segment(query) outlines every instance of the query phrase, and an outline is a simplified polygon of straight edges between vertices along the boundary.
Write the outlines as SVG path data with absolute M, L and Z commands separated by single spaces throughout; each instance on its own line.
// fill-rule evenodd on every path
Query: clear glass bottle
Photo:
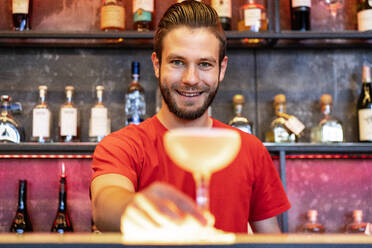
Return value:
M 32 232 L 33 228 L 30 219 L 27 208 L 27 181 L 25 180 L 19 180 L 19 184 L 18 203 L 18 207 L 14 218 L 13 219 L 10 229 L 10 232 L 14 232 L 20 234 L 24 233 L 25 232 Z
M 51 141 L 50 137 L 51 137 L 50 133 L 51 127 L 51 113 L 46 102 L 46 96 L 48 87 L 44 85 L 40 85 L 39 88 L 39 102 L 33 109 L 32 133 L 32 137 L 31 140 L 35 142 L 43 143 Z
M 125 96 L 125 107 L 126 121 L 125 125 L 134 124 L 139 124 L 144 120 L 146 112 L 146 106 L 144 90 L 139 81 L 140 75 L 140 63 L 135 61 L 132 64 L 132 81 L 129 87 Z
M 362 71 L 362 83 L 363 81 L 361 92 L 358 101 L 357 106 L 357 110 L 359 134 L 358 138 L 360 142 L 372 142 L 372 93 L 371 72 L 370 67 L 365 65 Z
M 125 28 L 125 9 L 124 9 L 122 0 L 103 0 L 102 6 L 101 9 L 101 18 L 100 29 L 105 31 L 112 30 L 124 30 Z
M 284 117 L 288 117 L 290 116 L 286 114 L 286 99 L 285 95 L 281 94 L 279 94 L 274 97 L 274 105 L 276 117 L 275 118 L 271 123 L 271 126 L 269 131 L 267 132 L 265 141 L 267 142 L 284 143 L 288 143 L 296 142 L 297 138 L 295 134 L 288 129 L 285 124 L 287 120 L 288 119 Z
M 66 96 L 66 101 L 61 107 L 59 113 L 59 140 L 62 142 L 78 142 L 80 134 L 79 119 L 79 113 L 77 108 L 73 105 L 72 98 L 74 90 L 74 86 L 65 86 Z
M 240 7 L 239 12 L 238 31 L 250 31 L 255 32 L 266 31 L 268 28 L 268 22 L 266 12 L 266 6 L 264 0 L 244 0 L 244 4 Z M 257 43 L 262 42 L 262 39 L 243 39 L 242 42 L 247 43 Z
M 19 103 L 15 104 L 11 104 L 11 97 L 7 95 L 2 95 L 1 97 L 0 110 L 1 108 L 0 125 L 0 142 L 5 143 L 19 143 L 25 141 L 25 135 L 23 127 L 21 127 L 19 123 L 15 120 L 11 114 L 11 112 L 20 112 L 22 108 Z
M 249 121 L 246 117 L 242 116 L 243 107 L 245 102 L 245 100 L 244 96 L 240 94 L 236 94 L 233 98 L 234 114 L 235 114 L 232 120 L 230 120 L 229 125 L 237 128 L 243 131 L 248 133 L 253 134 L 253 123 Z
M 89 140 L 92 142 L 100 142 L 103 138 L 105 136 L 111 132 L 111 121 L 109 117 L 108 109 L 104 106 L 103 101 L 103 96 L 104 86 L 100 85 L 98 85 L 97 87 L 96 85 L 97 103 L 91 109 L 90 119 L 89 126 Z
M 325 231 L 325 229 L 323 225 L 319 223 L 318 224 L 317 216 L 318 218 L 318 214 L 317 210 L 312 209 L 307 212 L 308 221 L 302 226 L 301 231 L 301 232 L 308 233 L 313 233 L 315 234 L 319 233 L 324 233 Z
M 323 116 L 318 125 L 318 126 L 313 129 L 311 134 L 312 142 L 324 143 L 333 142 L 344 142 L 344 136 L 343 127 L 340 121 L 332 116 L 332 96 L 328 94 L 323 94 L 320 99 L 321 107 L 321 111 Z
M 232 9 L 232 5 L 231 0 L 212 0 L 211 2 L 211 6 L 216 10 L 220 19 L 220 22 L 224 30 L 230 30 L 231 28 Z
M 133 17 L 134 29 L 138 31 L 147 31 L 152 30 L 154 11 L 154 0 L 133 0 Z
M 348 224 L 346 227 L 346 232 L 349 233 L 357 233 L 355 234 L 365 233 L 368 231 L 367 228 L 367 223 L 363 222 L 363 211 L 361 210 L 354 210 L 353 213 L 353 222 Z
M 13 30 L 15 31 L 19 31 L 30 30 L 31 28 L 31 22 L 30 24 L 31 16 L 32 4 L 32 0 L 12 0 L 12 8 L 13 26 Z

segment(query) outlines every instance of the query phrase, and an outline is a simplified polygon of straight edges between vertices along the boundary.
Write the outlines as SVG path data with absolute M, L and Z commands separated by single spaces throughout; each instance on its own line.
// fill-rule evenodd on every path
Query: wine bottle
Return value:
M 101 9 L 101 22 L 100 26 L 101 30 L 124 30 L 125 28 L 125 9 L 124 9 L 122 0 L 103 0 L 103 3 Z
M 35 106 L 33 110 L 32 129 L 32 141 L 43 143 L 50 141 L 51 119 L 51 113 L 46 102 L 46 100 L 47 86 L 43 85 L 39 85 L 39 99 L 40 97 L 39 103 Z
M 73 228 L 68 214 L 67 207 L 67 192 L 65 170 L 65 165 L 63 164 L 62 163 L 60 183 L 59 197 L 59 201 L 57 213 L 51 229 L 51 232 L 65 233 L 66 232 L 73 232 Z
M 21 234 L 25 232 L 32 232 L 33 230 L 29 215 L 27 209 L 27 181 L 25 180 L 19 180 L 18 206 L 17 211 L 10 228 L 10 232 L 13 232 Z
M 372 1 L 370 0 L 358 0 L 357 13 L 357 17 L 358 29 L 359 31 L 363 31 L 372 30 Z
M 212 0 L 211 2 L 211 6 L 215 9 L 218 14 L 222 28 L 225 30 L 230 30 L 231 28 L 231 23 L 232 11 L 231 0 Z
M 292 30 L 307 31 L 311 29 L 311 23 L 310 19 L 311 13 L 311 0 L 291 0 L 291 26 Z
M 133 15 L 134 29 L 138 31 L 148 31 L 152 29 L 153 18 L 154 12 L 154 0 L 133 0 Z
M 12 6 L 13 26 L 13 30 L 18 31 L 30 30 L 31 29 L 30 20 L 32 5 L 32 0 L 12 0 Z
M 371 70 L 369 66 L 363 66 L 362 73 L 362 83 L 363 81 L 361 92 L 358 100 L 357 107 L 358 118 L 359 128 L 359 142 L 372 142 L 372 101 L 371 96 L 372 98 L 371 77 Z

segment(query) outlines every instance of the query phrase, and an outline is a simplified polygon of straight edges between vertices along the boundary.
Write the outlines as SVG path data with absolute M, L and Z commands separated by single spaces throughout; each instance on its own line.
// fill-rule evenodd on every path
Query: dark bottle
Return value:
M 7 95 L 2 95 L 1 97 L 0 110 L 1 108 L 0 123 L 0 142 L 5 143 L 19 143 L 25 140 L 25 135 L 24 130 L 12 116 L 10 112 L 17 113 L 21 113 L 22 108 L 20 103 L 16 103 L 12 104 L 11 101 L 11 97 Z
M 55 220 L 54 220 L 51 232 L 65 233 L 66 232 L 73 232 L 73 228 L 68 214 L 67 207 L 67 197 L 66 184 L 65 167 L 63 163 L 62 165 L 62 171 L 60 181 L 59 202 L 58 208 Z
M 30 21 L 32 2 L 32 0 L 12 0 L 12 6 L 13 26 L 13 30 L 18 31 L 30 30 L 31 28 Z
M 25 180 L 19 180 L 19 192 L 18 207 L 17 211 L 10 228 L 10 232 L 13 232 L 21 234 L 25 232 L 32 232 L 33 230 L 31 222 L 28 214 L 27 207 L 27 181 Z
M 360 234 L 368 232 L 367 227 L 367 223 L 366 223 L 362 221 L 363 217 L 363 211 L 361 210 L 354 210 L 353 213 L 353 222 L 347 225 L 346 230 L 347 233 L 353 233 Z
M 370 66 L 363 66 L 362 77 L 362 81 L 363 83 L 362 88 L 357 105 L 357 110 L 359 129 L 359 142 L 372 142 L 372 100 L 371 75 Z
M 230 30 L 231 28 L 231 23 L 232 11 L 231 0 L 212 0 L 211 2 L 211 6 L 215 9 L 218 14 L 222 28 L 225 30 Z
M 311 23 L 310 19 L 311 15 L 311 0 L 291 0 L 291 24 L 292 30 L 307 31 L 311 29 Z
M 317 210 L 309 210 L 307 214 L 308 220 L 303 226 L 301 231 L 305 233 L 324 233 L 325 231 L 325 229 L 323 225 L 319 223 L 318 224 L 317 218 L 318 214 Z

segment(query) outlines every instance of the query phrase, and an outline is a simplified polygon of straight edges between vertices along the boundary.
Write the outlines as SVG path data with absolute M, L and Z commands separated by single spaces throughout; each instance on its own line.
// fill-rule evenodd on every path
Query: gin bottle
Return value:
M 59 114 L 59 138 L 61 142 L 68 142 L 79 141 L 79 117 L 77 108 L 73 105 L 72 98 L 74 90 L 74 86 L 67 86 L 65 87 L 66 95 L 66 102 L 61 106 Z
M 46 102 L 47 86 L 43 85 L 39 85 L 39 103 L 34 107 L 33 111 L 32 134 L 32 141 L 38 142 L 41 143 L 49 142 L 50 141 L 51 119 L 51 113 Z
M 364 233 L 369 230 L 367 230 L 367 223 L 366 223 L 362 221 L 363 217 L 363 211 L 361 210 L 354 210 L 353 213 L 353 222 L 347 225 L 346 230 L 347 233 Z
M 108 111 L 108 110 L 104 105 L 102 101 L 103 97 L 104 86 L 100 85 L 98 85 L 97 87 L 96 85 L 97 103 L 91 109 L 90 121 L 89 126 L 89 138 L 91 142 L 98 142 L 102 140 L 104 136 L 105 136 L 111 132 L 111 122 L 109 118 Z
M 125 107 L 126 121 L 125 125 L 133 124 L 137 124 L 141 123 L 144 119 L 146 112 L 146 105 L 145 101 L 144 90 L 139 81 L 140 75 L 140 63 L 135 61 L 136 62 L 132 62 L 132 81 L 127 91 L 125 98 Z
M 243 131 L 248 133 L 253 134 L 253 124 L 247 118 L 242 116 L 242 112 L 245 101 L 245 100 L 244 96 L 240 94 L 236 94 L 233 98 L 233 103 L 235 116 L 233 118 L 229 123 L 229 125 L 237 128 Z
M 344 138 L 343 132 L 343 128 L 341 122 L 336 119 L 331 115 L 332 111 L 332 96 L 328 94 L 323 94 L 320 99 L 321 107 L 321 111 L 323 116 L 319 123 L 317 127 L 312 130 L 312 141 L 315 142 L 325 143 L 332 142 L 343 142 Z
M 25 140 L 25 136 L 24 129 L 16 121 L 11 114 L 11 112 L 20 112 L 22 108 L 19 103 L 11 104 L 11 97 L 7 95 L 2 95 L 1 97 L 0 110 L 1 108 L 0 125 L 0 142 L 7 143 L 19 143 Z
M 325 229 L 323 225 L 319 223 L 318 222 L 317 218 L 318 214 L 317 210 L 309 210 L 307 213 L 307 217 L 308 219 L 306 223 L 303 226 L 301 231 L 305 233 L 324 233 L 325 231 Z

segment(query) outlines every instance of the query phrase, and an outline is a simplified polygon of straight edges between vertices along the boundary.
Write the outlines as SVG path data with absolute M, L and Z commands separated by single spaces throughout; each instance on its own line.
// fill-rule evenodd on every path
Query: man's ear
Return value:
M 154 71 L 156 78 L 159 78 L 160 73 L 159 69 L 160 70 L 159 58 L 158 60 L 157 56 L 155 52 L 153 52 L 151 57 L 153 65 Z
M 224 78 L 227 66 L 228 61 L 228 57 L 226 56 L 225 56 L 222 61 L 221 64 L 221 68 L 219 78 L 220 83 Z

